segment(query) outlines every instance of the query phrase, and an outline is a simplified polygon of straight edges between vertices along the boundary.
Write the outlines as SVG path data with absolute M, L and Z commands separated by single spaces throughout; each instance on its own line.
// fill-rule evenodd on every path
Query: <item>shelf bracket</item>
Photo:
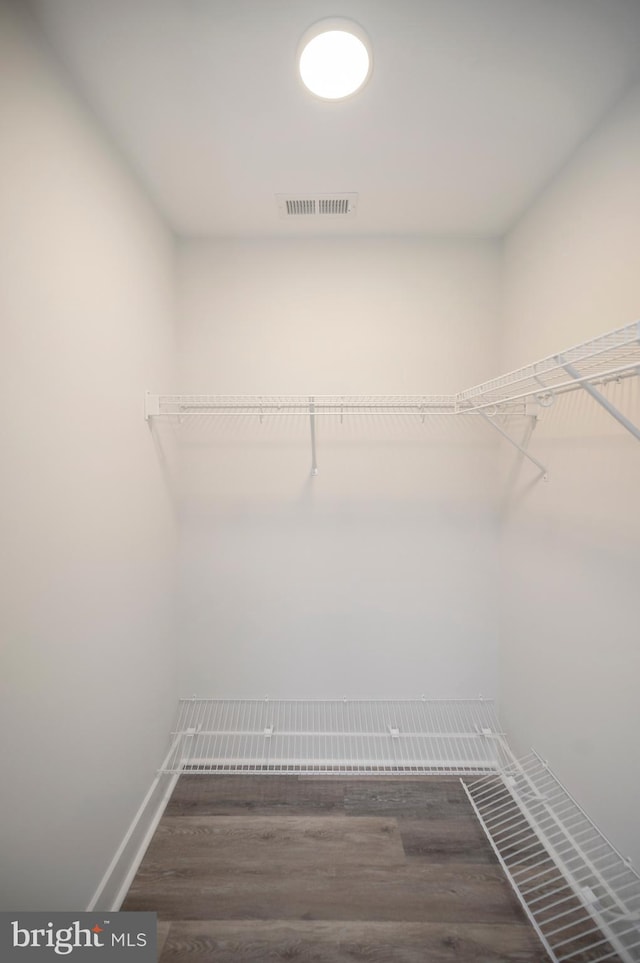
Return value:
M 571 363 L 567 362 L 559 355 L 557 359 L 564 369 L 570 376 L 579 381 L 582 388 L 618 422 L 633 435 L 636 439 L 640 441 L 640 429 L 621 412 L 599 391 L 591 384 L 587 381 L 583 380 L 580 373 Z
M 148 392 L 145 393 L 145 420 L 149 421 L 151 417 L 156 416 L 160 414 L 159 395 Z
M 309 397 L 309 404 L 310 429 L 311 441 L 311 446 L 312 460 L 311 475 L 315 477 L 318 473 L 318 470 L 316 454 L 316 443 L 315 420 L 315 406 L 314 397 Z
M 545 466 L 532 455 L 528 451 L 526 446 L 519 443 L 492 418 L 483 411 L 479 409 L 479 413 L 483 419 L 497 431 L 514 447 L 525 457 L 535 465 L 541 473 L 544 481 L 548 481 L 548 471 Z M 537 414 L 528 412 L 529 416 L 532 420 L 532 426 L 534 426 L 537 420 Z M 532 407 L 535 411 L 535 406 L 527 406 L 529 410 Z M 531 433 L 529 433 L 527 440 L 527 445 L 529 438 Z

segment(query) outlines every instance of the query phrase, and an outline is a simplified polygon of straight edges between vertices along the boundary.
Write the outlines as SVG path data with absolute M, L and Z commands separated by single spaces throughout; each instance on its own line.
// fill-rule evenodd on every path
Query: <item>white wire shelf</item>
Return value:
M 637 375 L 640 371 L 640 320 L 612 331 L 504 375 L 454 394 L 424 395 L 280 395 L 146 394 L 146 417 L 225 416 L 253 415 L 261 418 L 283 416 L 331 416 L 335 417 L 383 415 L 406 416 L 424 419 L 428 416 L 454 416 L 477 414 L 520 416 L 528 413 L 527 404 L 533 402 L 547 408 L 552 404 L 555 396 L 581 387 Z
M 460 411 L 500 409 L 505 405 L 532 398 L 544 406 L 549 406 L 556 395 L 579 388 L 583 383 L 600 384 L 613 380 L 638 374 L 640 370 L 640 321 L 637 321 L 489 381 L 458 393 L 456 401 Z
M 612 846 L 535 751 L 521 761 L 515 759 L 504 738 L 492 700 L 221 700 L 192 698 L 180 700 L 171 748 L 160 772 L 175 775 L 233 773 L 258 774 L 413 775 L 459 774 L 470 802 L 526 913 L 553 963 L 640 963 L 640 877 L 625 858 Z
M 252 415 L 260 418 L 282 416 L 330 416 L 334 417 L 384 415 L 424 417 L 428 415 L 453 415 L 458 414 L 455 395 L 251 395 L 161 395 L 152 397 L 157 399 L 157 415 L 185 416 L 190 415 L 241 416 Z
M 344 701 L 220 700 L 192 698 L 180 700 L 171 752 L 161 771 L 175 773 L 213 773 L 217 772 L 374 774 L 379 773 L 482 773 L 500 764 L 500 740 L 494 739 L 499 730 L 494 704 L 484 700 L 428 701 Z
M 311 475 L 317 475 L 316 422 L 318 417 L 344 418 L 381 416 L 408 417 L 424 421 L 429 417 L 462 417 L 479 416 L 535 466 L 544 480 L 548 479 L 547 467 L 527 451 L 532 429 L 542 409 L 552 406 L 557 395 L 582 388 L 619 423 L 640 442 L 640 427 L 614 406 L 598 387 L 612 381 L 640 374 L 640 321 L 625 326 L 540 361 L 456 394 L 424 395 L 267 395 L 158 394 L 145 393 L 145 417 L 147 421 L 164 417 L 181 423 L 187 417 L 258 417 L 261 422 L 268 418 L 301 416 L 309 419 L 311 448 Z M 526 440 L 520 443 L 504 426 L 512 418 L 529 417 L 530 429 Z
M 640 878 L 631 865 L 609 842 L 553 774 L 538 754 L 533 752 L 521 761 L 513 760 L 498 772 L 491 773 L 471 782 L 463 780 L 468 797 L 491 843 L 527 914 L 554 963 L 599 963 L 605 961 L 640 962 Z

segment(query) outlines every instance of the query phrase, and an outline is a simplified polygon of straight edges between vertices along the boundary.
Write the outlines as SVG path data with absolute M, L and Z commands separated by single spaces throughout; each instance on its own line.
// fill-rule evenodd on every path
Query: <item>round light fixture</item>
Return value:
M 370 76 L 372 64 L 370 43 L 361 27 L 351 21 L 330 19 L 317 23 L 304 34 L 299 47 L 298 63 L 301 78 L 305 86 L 318 97 L 328 100 L 341 100 L 353 94 L 363 86 Z

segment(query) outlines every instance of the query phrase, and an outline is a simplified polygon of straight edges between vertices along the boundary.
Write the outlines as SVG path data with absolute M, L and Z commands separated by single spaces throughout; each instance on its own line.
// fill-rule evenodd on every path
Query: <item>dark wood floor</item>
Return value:
M 122 908 L 158 911 L 162 963 L 266 963 L 277 960 L 316 963 L 449 963 L 453 961 L 480 963 L 543 963 L 547 958 L 513 894 L 472 811 L 457 777 L 400 777 L 364 778 L 228 775 L 182 776 Z

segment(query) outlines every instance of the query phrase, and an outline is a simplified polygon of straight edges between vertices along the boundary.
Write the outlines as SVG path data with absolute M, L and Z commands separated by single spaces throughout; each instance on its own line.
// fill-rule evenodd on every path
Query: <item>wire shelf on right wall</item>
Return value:
M 628 963 L 640 962 L 640 876 L 597 828 L 536 752 L 532 751 L 529 756 L 472 781 L 462 780 L 468 797 L 481 824 L 528 917 L 554 963 L 596 963 L 619 960 Z

